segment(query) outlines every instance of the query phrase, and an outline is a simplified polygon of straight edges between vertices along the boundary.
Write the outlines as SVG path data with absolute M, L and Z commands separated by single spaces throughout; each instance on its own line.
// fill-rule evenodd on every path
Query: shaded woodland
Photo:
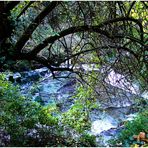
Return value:
M 146 108 L 148 104 L 148 6 L 147 1 L 87 1 L 26 1 L 1 1 L 0 6 L 0 105 L 1 115 L 0 120 L 1 124 L 0 131 L 0 146 L 106 146 L 101 143 L 97 142 L 96 137 L 88 132 L 91 127 L 92 119 L 96 113 L 105 111 L 111 115 L 113 111 L 126 108 L 126 112 L 124 115 L 134 113 L 138 114 L 134 120 L 126 124 L 124 121 L 118 123 L 118 127 L 123 130 L 118 138 L 111 140 L 109 146 L 147 146 L 148 140 L 148 111 Z M 51 94 L 47 94 L 43 96 L 43 91 L 39 88 L 41 84 L 44 86 L 52 82 L 55 86 L 61 85 L 61 88 L 53 88 L 62 94 L 54 94 L 57 101 L 56 105 L 46 104 L 44 96 L 48 97 L 46 101 L 50 99 Z M 62 96 L 68 89 L 70 97 L 75 101 L 63 101 Z M 44 73 L 54 79 L 65 79 L 62 83 L 56 82 L 46 78 Z M 38 72 L 40 76 L 31 74 L 32 73 Z M 60 95 L 62 103 L 57 99 Z M 24 85 L 26 92 L 22 90 Z M 36 97 L 37 93 L 42 95 Z M 37 98 L 32 102 L 34 96 Z M 27 92 L 32 94 L 27 96 Z M 48 91 L 53 89 L 49 87 Z

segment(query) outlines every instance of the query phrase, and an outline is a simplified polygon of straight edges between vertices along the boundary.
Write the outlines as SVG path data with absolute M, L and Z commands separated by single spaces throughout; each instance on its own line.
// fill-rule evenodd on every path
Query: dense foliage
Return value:
M 57 106 L 42 106 L 41 98 L 36 98 L 37 102 L 33 102 L 31 98 L 21 96 L 19 88 L 6 81 L 3 75 L 0 75 L 0 118 L 2 138 L 1 143 L 5 146 L 95 146 L 94 137 L 86 134 L 86 131 L 90 128 L 89 113 L 92 109 L 98 109 L 101 103 L 107 98 L 117 98 L 120 100 L 121 89 L 117 88 L 111 89 L 106 82 L 107 75 L 112 71 L 118 74 L 123 74 L 119 81 L 125 78 L 124 84 L 127 92 L 131 91 L 128 86 L 135 84 L 139 87 L 138 96 L 147 91 L 148 85 L 148 75 L 147 71 L 148 65 L 148 39 L 148 30 L 147 26 L 148 16 L 148 6 L 146 2 L 142 1 L 103 1 L 89 2 L 73 1 L 69 2 L 61 1 L 0 1 L 0 8 L 0 71 L 24 71 L 44 66 L 48 67 L 52 74 L 53 78 L 57 78 L 56 71 L 69 71 L 77 74 L 76 79 L 80 82 L 77 86 L 77 93 L 72 97 L 75 103 L 68 112 L 59 113 Z M 147 112 L 139 116 L 136 120 L 126 125 L 127 130 L 124 131 L 119 139 L 127 146 L 125 143 L 131 144 L 133 143 L 125 141 L 134 134 L 137 134 L 142 131 L 147 133 L 146 121 Z M 131 125 L 136 127 L 131 129 Z M 144 122 L 143 126 L 140 122 Z M 119 96 L 114 95 L 119 94 Z
M 148 117 L 147 119 L 148 115 L 148 111 L 147 109 L 145 110 L 141 113 L 139 113 L 135 119 L 131 121 L 129 121 L 126 123 L 124 128 L 118 137 L 119 138 L 115 140 L 115 139 L 112 141 L 113 145 L 118 145 L 126 147 L 130 147 L 130 146 L 134 147 L 139 146 L 137 147 L 142 146 L 146 147 L 148 146 L 147 142 L 148 144 Z M 138 136 L 141 131 L 142 134 L 143 132 L 145 136 L 143 137 L 139 137 L 138 139 Z
M 147 30 L 147 19 L 148 14 L 147 7 L 147 3 L 143 2 L 102 2 L 104 1 L 96 2 L 57 2 L 39 2 L 20 1 L 16 2 L 1 2 L 0 17 L 3 23 L 0 26 L 1 33 L 0 38 L 1 39 L 0 46 L 0 63 L 2 70 L 10 69 L 13 70 L 24 70 L 33 68 L 32 63 L 34 61 L 40 64 L 47 66 L 55 78 L 55 71 L 70 71 L 78 74 L 83 73 L 83 67 L 82 70 L 80 64 L 96 64 L 98 68 L 105 67 L 107 72 L 100 74 L 104 77 L 111 68 L 115 70 L 116 72 L 124 74 L 131 82 L 138 83 L 140 86 L 142 91 L 147 89 Z M 99 83 L 104 83 L 102 79 Z M 29 68 L 28 64 L 32 64 Z M 9 27 L 9 30 L 5 29 Z M 29 63 L 25 61 L 26 59 Z
M 0 124 L 1 139 L 0 144 L 2 146 L 95 146 L 95 142 L 93 136 L 88 135 L 81 129 L 81 133 L 78 138 L 73 137 L 71 132 L 68 131 L 71 129 L 68 125 L 71 124 L 71 121 L 65 122 L 61 124 L 59 116 L 55 116 L 55 112 L 57 115 L 57 111 L 56 107 L 50 105 L 48 106 L 41 106 L 39 103 L 32 101 L 31 97 L 30 99 L 20 95 L 19 88 L 14 86 L 9 82 L 6 81 L 4 75 L 0 75 Z M 82 126 L 81 128 L 84 126 L 80 121 L 77 121 L 77 125 L 76 123 L 72 123 L 72 126 Z M 72 116 L 74 120 L 77 120 L 77 115 L 76 117 Z M 64 122 L 67 120 L 63 118 Z M 76 113 L 82 113 L 80 112 L 76 111 L 78 112 Z

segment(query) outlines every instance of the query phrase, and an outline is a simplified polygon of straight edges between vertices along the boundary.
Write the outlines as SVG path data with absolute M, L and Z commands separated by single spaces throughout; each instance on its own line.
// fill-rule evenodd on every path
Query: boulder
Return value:
M 66 94 L 64 93 L 72 94 L 76 91 L 75 90 L 76 79 L 73 79 L 69 81 L 65 84 L 59 89 L 58 90 L 57 92 L 63 93 Z
M 21 73 L 21 74 L 23 78 L 24 81 L 26 79 L 28 81 L 35 81 L 39 80 L 40 76 L 38 72 L 34 71 L 28 71 L 30 72 L 25 72 Z
M 17 72 L 17 73 L 12 74 L 8 74 L 7 78 L 5 78 L 13 83 L 15 82 L 20 83 L 21 81 L 21 74 Z

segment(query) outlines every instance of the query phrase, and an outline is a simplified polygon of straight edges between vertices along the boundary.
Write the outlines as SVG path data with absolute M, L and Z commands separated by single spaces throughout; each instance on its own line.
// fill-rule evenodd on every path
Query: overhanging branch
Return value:
M 59 4 L 59 2 L 54 1 L 52 2 L 38 15 L 35 19 L 28 27 L 23 34 L 16 44 L 14 48 L 14 50 L 16 53 L 17 54 L 21 53 L 21 50 L 25 44 L 29 39 L 33 32 L 44 18 Z
M 135 42 L 138 42 L 139 44 L 143 44 L 143 28 L 141 23 L 137 20 L 132 18 L 126 17 L 120 17 L 122 18 L 117 18 L 110 20 L 104 22 L 99 25 L 95 26 L 86 26 L 88 25 L 81 26 L 71 27 L 62 31 L 57 34 L 59 35 L 51 36 L 47 38 L 41 43 L 35 47 L 32 51 L 28 53 L 29 55 L 34 56 L 38 53 L 49 44 L 53 43 L 57 40 L 67 35 L 72 34 L 77 32 L 81 32 L 85 31 L 94 32 L 101 34 L 107 37 L 112 39 L 119 38 L 126 38 L 131 40 Z M 119 22 L 121 21 L 132 21 L 138 24 L 140 28 L 141 33 L 140 37 L 141 35 L 141 40 L 139 40 L 133 37 L 122 35 L 112 35 L 106 31 L 102 29 L 99 29 L 105 25 L 107 25 L 111 23 Z
M 62 31 L 59 33 L 57 34 L 59 35 L 51 36 L 49 37 L 44 40 L 43 43 L 40 44 L 35 47 L 32 51 L 28 53 L 29 55 L 34 56 L 49 44 L 53 43 L 57 40 L 67 35 L 79 32 L 87 31 L 99 33 L 103 35 L 109 37 L 107 38 L 112 38 L 108 32 L 100 29 L 100 28 L 97 27 L 99 26 L 86 26 L 88 25 L 84 26 L 71 27 L 67 29 Z

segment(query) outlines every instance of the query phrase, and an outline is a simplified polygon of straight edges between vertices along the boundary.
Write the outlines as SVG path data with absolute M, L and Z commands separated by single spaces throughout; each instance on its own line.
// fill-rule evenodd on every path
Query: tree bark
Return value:
M 110 20 L 104 22 L 96 26 L 80 26 L 72 27 L 62 31 L 57 35 L 46 38 L 43 42 L 44 43 L 42 43 L 38 45 L 30 52 L 28 53 L 32 56 L 34 56 L 49 44 L 53 43 L 57 40 L 60 39 L 60 38 L 73 33 L 86 31 L 95 32 L 99 33 L 107 37 L 112 39 L 117 38 L 127 38 L 135 42 L 137 42 L 141 44 L 143 43 L 143 28 L 141 23 L 137 20 L 132 18 L 126 17 L 120 17 L 122 18 L 117 18 Z M 103 27 L 108 24 L 113 23 L 119 22 L 122 21 L 120 22 L 125 21 L 130 21 L 135 22 L 139 26 L 141 33 L 141 38 L 140 42 L 139 40 L 132 37 L 131 39 L 128 35 L 127 37 L 120 35 L 113 35 L 113 36 L 108 33 L 108 32 L 102 29 L 99 28 Z
M 59 2 L 54 1 L 52 2 L 38 15 L 35 19 L 28 27 L 23 34 L 16 44 L 14 48 L 14 51 L 17 53 L 15 54 L 20 54 L 21 52 L 21 50 L 25 44 L 29 39 L 33 32 L 44 18 L 59 4 Z

